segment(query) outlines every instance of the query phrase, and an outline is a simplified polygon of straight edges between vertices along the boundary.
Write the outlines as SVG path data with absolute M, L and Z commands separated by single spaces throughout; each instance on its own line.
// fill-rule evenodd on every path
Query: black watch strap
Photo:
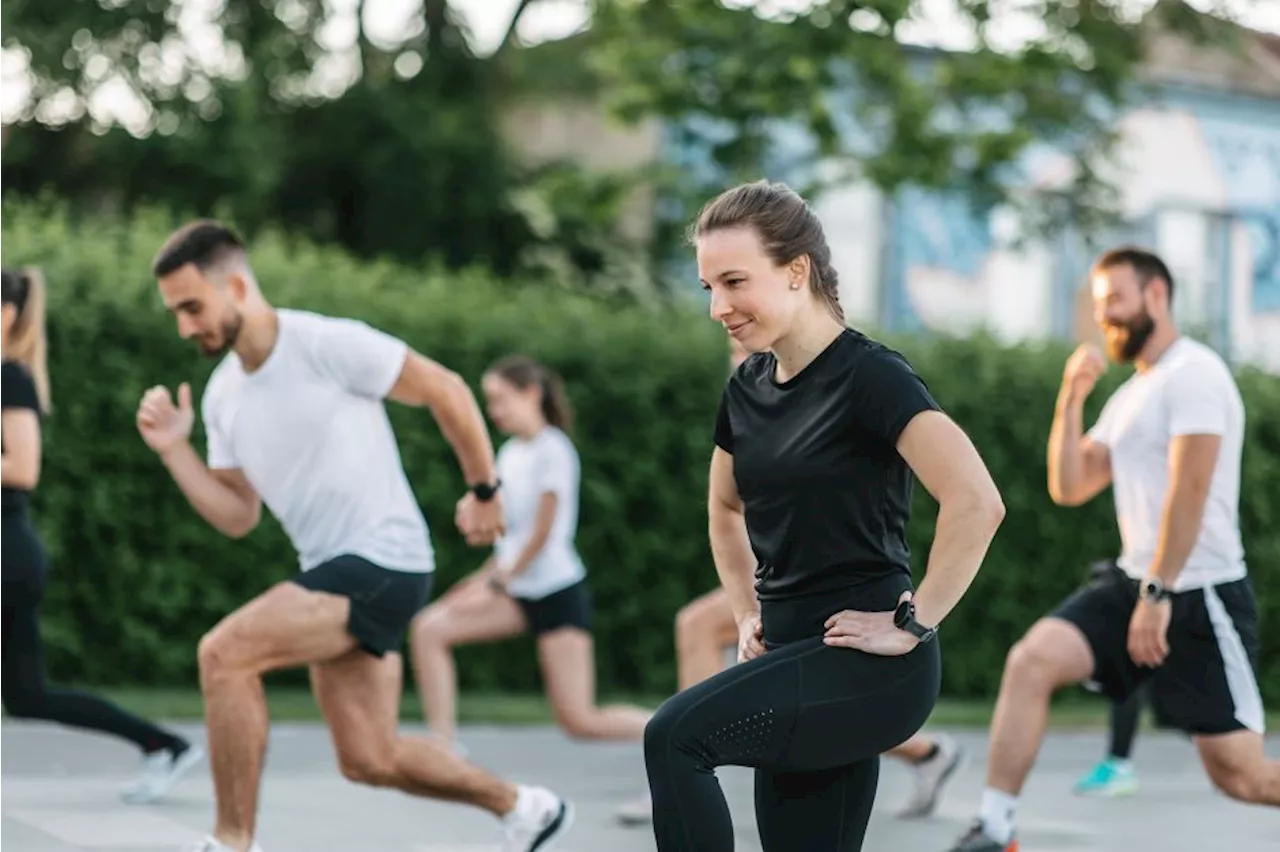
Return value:
M 899 604 L 894 614 L 894 625 L 912 634 L 922 643 L 932 640 L 936 635 L 936 628 L 927 627 L 916 621 L 916 611 L 913 601 L 909 599 Z
M 501 485 L 501 479 L 495 479 L 493 483 L 479 483 L 471 485 L 470 490 L 475 495 L 476 499 L 482 502 L 486 502 L 492 499 L 497 493 Z

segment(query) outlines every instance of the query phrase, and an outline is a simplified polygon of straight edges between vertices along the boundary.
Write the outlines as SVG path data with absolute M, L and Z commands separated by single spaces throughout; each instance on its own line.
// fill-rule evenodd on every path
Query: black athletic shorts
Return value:
M 1255 672 L 1259 644 L 1257 603 L 1248 578 L 1175 594 L 1168 635 L 1169 653 L 1163 665 L 1154 669 L 1135 665 L 1127 649 L 1130 618 L 1137 601 L 1138 583 L 1115 566 L 1064 600 L 1051 614 L 1072 623 L 1084 633 L 1094 655 L 1095 669 L 1090 686 L 1116 701 L 1124 701 L 1143 681 L 1151 680 L 1151 705 L 1160 724 L 1194 734 L 1217 734 L 1246 729 L 1264 731 L 1263 709 Z
M 582 580 L 565 588 L 538 599 L 513 598 L 523 611 L 531 632 L 536 636 L 564 627 L 575 627 L 590 633 L 592 624 L 592 604 L 586 581 Z
M 377 657 L 400 650 L 409 622 L 428 601 L 433 577 L 432 572 L 407 572 L 384 568 L 356 555 L 342 554 L 301 573 L 292 580 L 306 589 L 342 595 L 350 600 L 348 630 L 362 649 Z

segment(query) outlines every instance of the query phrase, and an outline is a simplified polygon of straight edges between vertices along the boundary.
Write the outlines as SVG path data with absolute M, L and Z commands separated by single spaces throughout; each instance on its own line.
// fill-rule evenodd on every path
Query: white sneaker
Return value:
M 236 852 L 210 835 L 183 848 L 182 852 Z M 263 852 L 262 848 L 255 842 L 245 852 Z
M 191 744 L 177 756 L 166 748 L 144 756 L 143 772 L 139 780 L 122 792 L 122 800 L 130 804 L 144 804 L 153 802 L 167 793 L 186 772 L 204 757 L 204 750 L 200 745 Z
M 551 791 L 541 787 L 521 788 L 516 808 L 503 819 L 503 837 L 501 852 L 549 852 L 557 840 L 567 832 L 573 821 L 573 805 Z
M 913 789 L 907 803 L 897 816 L 902 819 L 922 818 L 931 815 L 936 808 L 943 788 L 960 764 L 964 752 L 950 736 L 936 735 L 931 738 L 939 751 L 932 757 L 912 766 Z
M 653 808 L 651 795 L 647 792 L 637 799 L 623 803 L 615 812 L 616 819 L 623 825 L 632 826 L 647 824 L 652 822 Z

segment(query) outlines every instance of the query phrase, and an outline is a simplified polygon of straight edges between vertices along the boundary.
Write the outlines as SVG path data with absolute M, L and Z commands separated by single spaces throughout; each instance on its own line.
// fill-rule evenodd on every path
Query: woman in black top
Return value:
M 784 185 L 759 182 L 731 189 L 705 206 L 694 230 L 700 278 L 711 294 L 711 314 L 751 353 L 727 383 L 718 415 L 710 477 L 709 534 L 717 571 L 733 603 L 740 636 L 738 665 L 670 698 L 647 725 L 645 747 L 659 852 L 717 852 L 734 849 L 732 822 L 713 769 L 724 764 L 756 767 L 756 817 L 765 852 L 841 852 L 861 849 L 877 787 L 878 756 L 919 731 L 936 701 L 940 682 L 940 650 L 934 631 L 970 585 L 1004 512 L 999 493 L 969 439 L 943 412 L 902 356 L 845 326 L 837 297 L 837 281 L 821 225 L 803 200 Z M 941 504 L 925 579 L 913 594 L 906 538 L 913 474 Z
M 2 437 L 2 530 L 0 562 L 3 574 L 3 653 L 0 693 L 5 711 L 12 717 L 45 720 L 111 734 L 135 743 L 144 753 L 144 775 L 123 794 L 128 803 L 147 803 L 164 794 L 181 773 L 200 759 L 203 750 L 174 734 L 126 712 L 102 698 L 74 690 L 55 688 L 46 683 L 38 611 L 45 592 L 48 566 L 45 551 L 28 513 L 28 495 L 38 484 L 41 462 L 41 420 L 50 407 L 46 367 L 43 282 L 37 271 L 5 269 L 2 273 L 2 325 L 3 353 L 0 422 Z

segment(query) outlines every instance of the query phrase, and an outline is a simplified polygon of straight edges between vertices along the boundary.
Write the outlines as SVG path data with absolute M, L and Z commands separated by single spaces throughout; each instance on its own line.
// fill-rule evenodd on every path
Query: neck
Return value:
M 1135 367 L 1138 372 L 1145 372 L 1155 365 L 1163 354 L 1181 337 L 1176 329 L 1171 323 L 1158 326 L 1135 360 Z
M 518 437 L 524 440 L 530 440 L 541 432 L 547 425 L 546 420 L 539 420 L 518 433 Z
M 247 372 L 254 372 L 266 361 L 277 342 L 278 336 L 278 317 L 274 309 L 264 304 L 245 311 L 242 326 L 238 335 L 234 349 L 241 362 L 243 369 Z
M 777 377 L 780 381 L 786 381 L 798 374 L 846 330 L 845 326 L 823 309 L 822 314 L 812 316 L 799 324 L 789 333 L 775 342 L 771 348 L 778 362 Z

